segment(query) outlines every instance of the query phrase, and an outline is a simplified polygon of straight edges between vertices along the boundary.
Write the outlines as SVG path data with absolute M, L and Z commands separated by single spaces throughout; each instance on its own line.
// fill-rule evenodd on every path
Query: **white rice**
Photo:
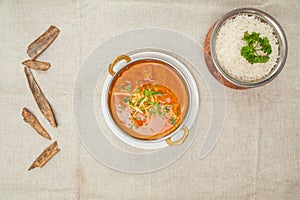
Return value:
M 226 21 L 220 29 L 216 39 L 215 50 L 216 48 L 216 54 L 220 65 L 226 73 L 235 79 L 240 81 L 249 82 L 255 81 L 264 77 L 268 75 L 274 66 L 276 66 L 279 55 L 279 49 L 278 40 L 274 33 L 274 29 L 270 25 L 266 23 L 261 21 L 257 16 L 245 14 L 239 14 L 233 18 Z M 242 38 L 247 30 L 250 35 L 253 32 L 260 33 L 260 37 L 267 37 L 272 49 L 272 53 L 269 55 L 270 59 L 265 63 L 258 63 L 250 64 L 241 54 L 241 48 L 247 44 Z

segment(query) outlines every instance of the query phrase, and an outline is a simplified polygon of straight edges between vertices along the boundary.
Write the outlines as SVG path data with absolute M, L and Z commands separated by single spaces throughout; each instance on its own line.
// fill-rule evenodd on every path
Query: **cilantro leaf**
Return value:
M 176 121 L 177 120 L 173 117 L 171 117 L 170 120 L 171 124 L 174 124 Z
M 126 103 L 129 103 L 129 97 L 125 97 L 127 98 L 124 98 L 123 102 L 124 100 L 124 103 L 128 104 Z
M 129 92 L 130 92 L 131 88 L 131 84 L 127 84 L 129 85 L 126 85 L 124 89 Z
M 152 91 L 150 90 L 145 89 L 144 92 L 144 94 L 147 98 L 147 96 L 151 96 L 152 95 Z

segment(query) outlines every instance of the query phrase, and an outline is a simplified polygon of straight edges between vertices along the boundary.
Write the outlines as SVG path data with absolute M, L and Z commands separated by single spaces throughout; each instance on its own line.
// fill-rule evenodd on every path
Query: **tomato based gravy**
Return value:
M 111 115 L 116 124 L 126 133 L 135 138 L 146 140 L 155 140 L 161 138 L 170 134 L 180 125 L 186 114 L 189 104 L 189 97 L 187 87 L 183 78 L 172 66 L 162 61 L 151 59 L 145 59 L 132 62 L 118 72 L 111 84 L 108 96 L 108 103 Z

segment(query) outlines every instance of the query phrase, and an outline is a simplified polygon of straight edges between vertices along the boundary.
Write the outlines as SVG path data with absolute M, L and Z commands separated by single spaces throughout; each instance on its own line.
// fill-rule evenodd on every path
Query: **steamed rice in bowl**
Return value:
M 261 19 L 254 15 L 242 14 L 238 14 L 233 18 L 226 21 L 219 31 L 216 40 L 216 54 L 220 65 L 225 72 L 232 77 L 237 80 L 242 81 L 249 82 L 258 80 L 268 75 L 271 71 L 277 64 L 279 56 L 279 51 L 278 53 L 279 46 L 277 37 L 274 33 L 274 29 L 268 24 L 262 21 Z M 243 39 L 245 30 L 250 33 L 254 32 L 259 33 L 261 37 L 267 37 L 272 48 L 272 53 L 269 55 L 270 59 L 265 63 L 256 63 L 250 64 L 245 58 L 241 56 L 241 47 L 248 45 Z
M 210 30 L 207 35 L 205 45 L 208 40 L 208 52 L 206 44 L 205 47 L 207 52 L 211 61 L 206 61 L 208 67 L 213 76 L 224 85 L 236 89 L 243 89 L 255 87 L 263 85 L 271 81 L 279 74 L 285 63 L 287 55 L 287 44 L 285 35 L 279 23 L 272 17 L 266 13 L 257 9 L 249 8 L 241 8 L 232 11 L 224 15 Z

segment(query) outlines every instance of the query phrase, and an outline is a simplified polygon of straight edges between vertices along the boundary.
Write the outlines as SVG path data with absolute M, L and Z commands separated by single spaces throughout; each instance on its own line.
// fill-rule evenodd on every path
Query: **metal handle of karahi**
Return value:
M 119 61 L 124 60 L 128 63 L 129 61 L 130 63 L 131 59 L 128 55 L 121 55 L 119 56 L 115 59 L 113 61 L 109 66 L 109 74 L 112 76 L 114 76 L 116 72 L 114 71 L 113 70 L 114 67 Z
M 189 133 L 189 131 L 187 127 L 185 126 L 183 126 L 182 129 L 184 131 L 183 136 L 179 139 L 175 141 L 172 141 L 171 138 L 166 139 L 167 144 L 170 146 L 174 146 L 182 144 L 186 139 Z

